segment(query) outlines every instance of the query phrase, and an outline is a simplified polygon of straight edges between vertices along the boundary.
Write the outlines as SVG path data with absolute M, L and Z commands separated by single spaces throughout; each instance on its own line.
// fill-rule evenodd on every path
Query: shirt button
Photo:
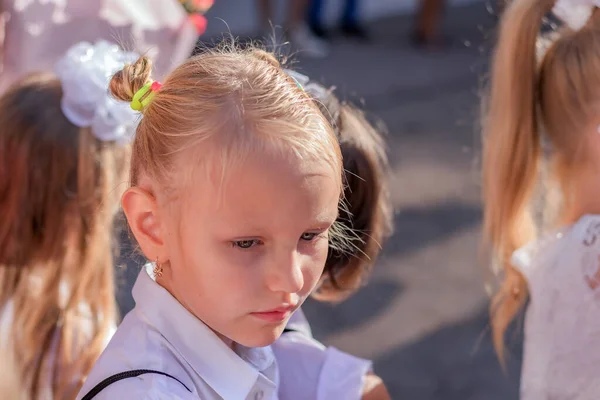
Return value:
M 261 390 L 262 391 L 257 391 L 254 396 L 254 400 L 262 400 L 264 396 L 264 392 Z

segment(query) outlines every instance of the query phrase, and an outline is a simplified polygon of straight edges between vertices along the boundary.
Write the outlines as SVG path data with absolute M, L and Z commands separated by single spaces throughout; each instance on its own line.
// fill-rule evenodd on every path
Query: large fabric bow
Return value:
M 572 29 L 577 30 L 581 29 L 588 21 L 596 7 L 600 7 L 600 0 L 557 0 L 552 10 L 553 14 L 555 15 Z
M 115 100 L 109 93 L 108 88 L 111 77 L 126 64 L 135 62 L 138 57 L 136 54 L 122 51 L 117 45 L 104 41 L 100 41 L 93 45 L 87 42 L 81 42 L 71 47 L 66 54 L 56 64 L 56 72 L 61 82 L 63 93 L 61 104 L 61 109 L 70 122 L 79 127 L 90 127 L 93 135 L 102 141 L 128 141 L 133 137 L 140 115 L 131 109 L 127 103 Z

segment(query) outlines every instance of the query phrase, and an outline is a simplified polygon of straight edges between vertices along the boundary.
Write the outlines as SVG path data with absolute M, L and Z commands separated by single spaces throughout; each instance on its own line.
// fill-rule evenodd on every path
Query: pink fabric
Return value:
M 178 0 L 0 0 L 0 11 L 3 11 L 4 23 L 4 33 L 0 21 L 0 92 L 9 83 L 25 74 L 36 71 L 53 71 L 54 63 L 74 44 L 81 41 L 95 42 L 100 39 L 118 43 L 123 47 L 151 57 L 155 63 L 154 76 L 155 80 L 162 80 L 169 71 L 188 57 L 192 51 L 197 39 L 197 31 Z

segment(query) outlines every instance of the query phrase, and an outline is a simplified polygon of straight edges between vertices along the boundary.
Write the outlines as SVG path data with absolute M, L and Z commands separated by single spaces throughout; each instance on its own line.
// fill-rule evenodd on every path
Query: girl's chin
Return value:
M 243 334 L 237 333 L 233 339 L 234 342 L 246 347 L 265 347 L 274 343 L 280 336 L 285 328 L 285 324 L 282 324 L 266 326 L 256 329 L 250 332 L 246 332 Z

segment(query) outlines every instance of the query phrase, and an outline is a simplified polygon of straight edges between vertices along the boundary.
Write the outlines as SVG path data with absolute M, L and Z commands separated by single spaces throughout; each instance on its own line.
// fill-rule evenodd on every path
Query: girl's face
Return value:
M 340 178 L 334 168 L 324 161 L 302 160 L 294 156 L 273 150 L 251 156 L 240 165 L 228 170 L 222 183 L 218 174 L 198 173 L 187 183 L 171 216 L 165 220 L 165 241 L 169 250 L 169 272 L 164 274 L 164 284 L 183 305 L 222 337 L 249 347 L 269 346 L 282 332 L 292 312 L 300 306 L 319 281 L 327 258 L 329 230 L 337 216 L 340 193 Z

